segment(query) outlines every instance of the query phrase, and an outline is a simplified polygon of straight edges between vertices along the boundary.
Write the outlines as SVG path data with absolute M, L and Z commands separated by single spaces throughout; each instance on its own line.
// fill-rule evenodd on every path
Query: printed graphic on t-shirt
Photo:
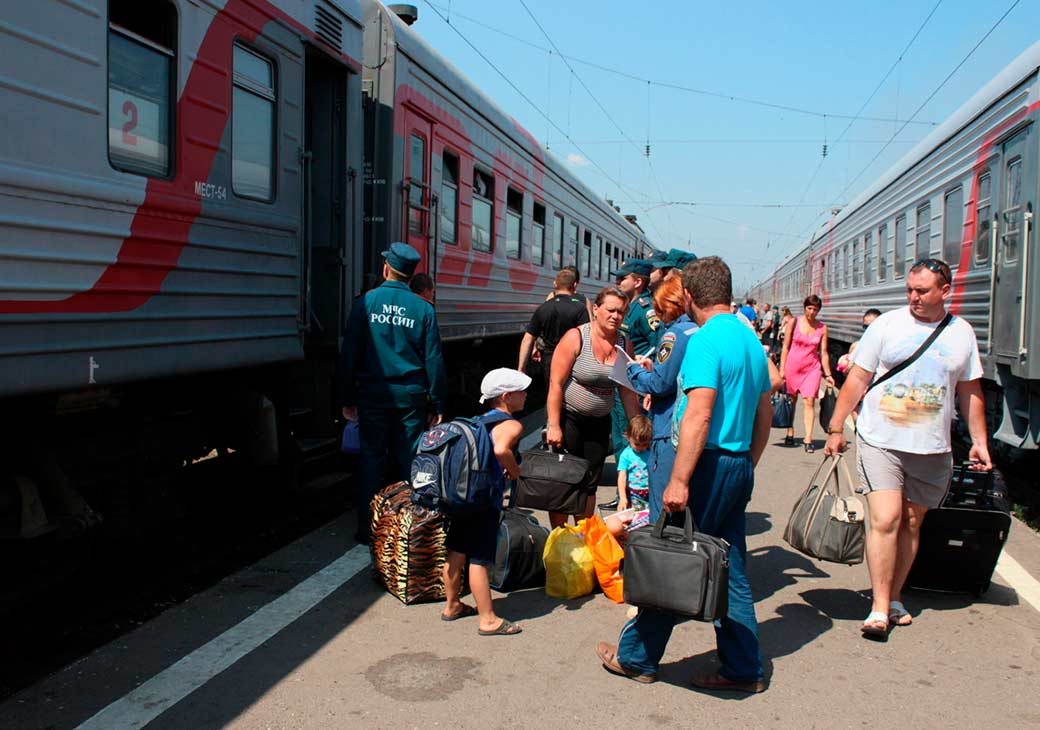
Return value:
M 959 371 L 961 365 L 943 342 L 935 342 L 926 356 L 921 358 L 912 366 L 881 386 L 882 392 L 878 406 L 880 412 L 888 423 L 897 426 L 907 426 L 937 424 L 942 422 L 948 394 L 950 373 Z M 906 353 L 900 352 L 898 358 L 906 359 L 917 349 L 916 343 L 910 342 L 905 345 Z

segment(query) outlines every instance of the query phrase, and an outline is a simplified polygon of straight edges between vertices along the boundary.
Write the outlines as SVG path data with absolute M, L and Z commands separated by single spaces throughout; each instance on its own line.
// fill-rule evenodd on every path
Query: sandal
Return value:
M 790 447 L 795 445 L 795 440 L 793 436 L 784 436 L 784 446 Z
M 810 454 L 815 453 L 815 447 L 813 442 L 803 442 L 803 445 L 805 452 Z
M 516 635 L 522 632 L 522 628 L 518 625 L 506 619 L 504 617 L 498 627 L 492 630 L 477 629 L 480 636 L 495 636 L 499 635 L 506 636 Z
M 889 621 L 892 626 L 908 626 L 912 624 L 912 617 L 910 613 L 900 601 L 891 601 L 889 611 Z
M 865 638 L 882 641 L 886 641 L 890 628 L 890 624 L 889 617 L 883 613 L 876 611 L 871 611 L 861 626 L 861 632 Z
M 462 607 L 458 613 L 453 615 L 447 615 L 443 613 L 441 615 L 441 620 L 448 622 L 477 615 L 478 611 L 474 607 L 467 604 L 462 604 Z

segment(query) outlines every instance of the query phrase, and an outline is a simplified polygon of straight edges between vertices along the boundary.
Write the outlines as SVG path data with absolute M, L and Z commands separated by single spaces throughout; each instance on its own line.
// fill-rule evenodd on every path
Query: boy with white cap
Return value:
M 492 501 L 487 510 L 452 517 L 446 539 L 447 556 L 443 572 L 447 604 L 440 618 L 446 622 L 473 615 L 479 615 L 478 633 L 482 636 L 513 635 L 521 632 L 520 626 L 494 613 L 489 580 L 489 567 L 494 565 L 498 539 L 499 518 L 506 478 L 515 479 L 519 477 L 520 469 L 514 452 L 522 436 L 523 427 L 513 415 L 523 410 L 531 378 L 516 369 L 498 368 L 487 373 L 481 383 L 481 403 L 488 402 L 492 409 L 479 418 L 489 431 L 495 458 L 501 469 L 498 473 L 499 482 L 492 490 Z M 460 601 L 462 568 L 469 558 L 469 587 L 476 603 L 476 609 Z

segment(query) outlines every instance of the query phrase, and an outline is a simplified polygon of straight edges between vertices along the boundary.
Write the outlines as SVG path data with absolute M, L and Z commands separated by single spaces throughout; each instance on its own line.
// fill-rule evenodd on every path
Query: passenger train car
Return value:
M 189 462 L 215 448 L 238 448 L 257 463 L 298 462 L 314 451 L 335 452 L 333 376 L 343 326 L 354 297 L 377 282 L 381 251 L 400 238 L 418 247 L 439 289 L 438 310 L 445 337 L 465 344 L 493 335 L 516 334 L 550 288 L 553 271 L 568 261 L 580 265 L 589 292 L 607 281 L 609 268 L 649 245 L 641 231 L 588 189 L 393 13 L 369 0 L 42 0 L 5 4 L 0 16 L 0 98 L 5 123 L 0 142 L 0 427 L 0 536 L 29 537 L 54 528 L 64 515 L 91 522 L 91 504 L 106 502 L 98 460 L 119 461 L 124 483 Z
M 521 332 L 534 307 L 551 290 L 554 273 L 564 265 L 578 265 L 584 291 L 592 293 L 611 281 L 610 273 L 626 258 L 643 255 L 651 247 L 642 231 L 573 175 L 565 164 L 546 152 L 524 128 L 471 83 L 394 12 L 375 0 L 363 0 L 365 11 L 364 83 L 366 111 L 365 247 L 368 272 L 377 272 L 378 255 L 387 240 L 405 240 L 425 257 L 420 269 L 432 273 L 437 283 L 437 312 L 442 338 L 452 340 Z
M 860 336 L 860 315 L 871 306 L 885 311 L 905 304 L 905 275 L 914 261 L 932 256 L 949 262 L 954 278 L 949 309 L 972 323 L 979 341 L 996 438 L 1014 448 L 1036 450 L 1040 442 L 1040 303 L 1036 297 L 1040 270 L 1033 211 L 1040 188 L 1038 157 L 1040 111 L 1040 42 L 1028 49 L 864 192 L 833 217 L 808 242 L 751 291 L 758 300 L 801 311 L 803 298 L 814 292 L 824 300 L 822 317 L 830 326 L 831 338 L 848 345 Z

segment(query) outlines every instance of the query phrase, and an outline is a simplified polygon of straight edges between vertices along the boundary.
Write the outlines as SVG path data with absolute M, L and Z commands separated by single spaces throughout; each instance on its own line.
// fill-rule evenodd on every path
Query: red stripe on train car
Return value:
M 957 270 L 954 275 L 949 311 L 954 314 L 959 314 L 964 297 L 963 283 L 971 264 L 978 225 L 977 214 L 979 176 L 987 170 L 987 160 L 997 139 L 1040 107 L 1039 101 L 1012 116 L 991 131 L 980 146 L 976 158 L 969 208 L 964 227 L 964 236 L 961 246 L 961 252 Z M 990 256 L 996 256 L 996 251 L 991 249 Z
M 159 291 L 169 272 L 176 268 L 192 227 L 201 210 L 202 200 L 194 191 L 195 180 L 209 180 L 215 155 L 227 124 L 231 93 L 230 74 L 234 38 L 239 37 L 253 41 L 267 23 L 277 19 L 309 38 L 359 72 L 361 67 L 359 62 L 329 47 L 307 28 L 277 8 L 261 0 L 231 0 L 212 20 L 196 55 L 200 62 L 193 63 L 176 108 L 176 129 L 178 133 L 176 176 L 173 180 L 148 179 L 144 200 L 137 210 L 130 225 L 130 236 L 123 241 L 114 263 L 109 265 L 90 289 L 58 301 L 0 301 L 0 313 L 110 313 L 130 311 L 139 307 Z M 197 108 L 187 113 L 191 99 L 210 111 L 206 113 Z M 180 212 L 171 212 L 170 198 L 176 199 Z M 165 246 L 155 246 L 155 240 L 173 241 Z

